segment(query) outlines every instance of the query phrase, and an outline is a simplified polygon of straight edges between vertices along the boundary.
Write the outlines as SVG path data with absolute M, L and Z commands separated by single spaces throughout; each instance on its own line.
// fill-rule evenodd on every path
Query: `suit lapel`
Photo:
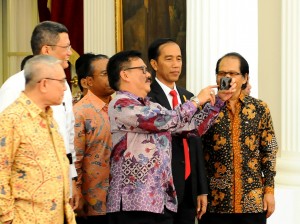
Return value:
M 161 87 L 154 78 L 153 84 L 152 82 L 151 87 L 151 93 L 149 95 L 152 99 L 152 101 L 156 102 L 170 110 L 172 109 L 167 98 L 167 97 Z
M 182 105 L 186 100 L 188 100 L 186 95 L 184 93 L 182 89 L 181 88 L 177 86 L 177 90 L 179 94 L 181 101 Z

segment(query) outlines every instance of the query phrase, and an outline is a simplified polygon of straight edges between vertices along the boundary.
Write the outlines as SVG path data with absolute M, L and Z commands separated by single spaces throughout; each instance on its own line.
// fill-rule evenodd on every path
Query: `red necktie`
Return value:
M 185 179 L 187 179 L 191 172 L 190 161 L 189 149 L 188 146 L 187 139 L 184 138 L 183 141 L 184 150 L 185 164 Z M 177 92 L 175 90 L 171 90 L 170 93 L 170 94 L 173 98 L 172 97 L 173 110 L 178 104 Z

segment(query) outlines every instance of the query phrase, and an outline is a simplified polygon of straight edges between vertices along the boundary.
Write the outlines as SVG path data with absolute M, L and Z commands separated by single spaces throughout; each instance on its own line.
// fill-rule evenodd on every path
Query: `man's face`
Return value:
M 173 88 L 175 82 L 178 81 L 182 68 L 182 57 L 180 47 L 175 43 L 170 42 L 172 43 L 167 43 L 160 46 L 159 51 L 160 52 L 156 62 L 154 59 L 151 64 L 153 68 L 156 72 L 156 77 L 163 83 L 171 88 Z
M 94 69 L 93 77 L 87 77 L 87 83 L 89 87 L 89 88 L 94 94 L 100 98 L 109 96 L 114 93 L 114 90 L 110 87 L 108 79 L 106 67 L 107 67 L 108 59 L 99 59 L 97 60 L 92 62 L 92 67 L 93 65 Z
M 241 73 L 240 68 L 240 62 L 238 58 L 234 57 L 226 57 L 222 59 L 219 65 L 219 72 L 230 72 L 235 75 L 226 74 L 225 76 L 235 78 L 236 84 L 237 84 L 236 89 L 237 90 L 235 95 L 239 95 L 241 90 L 242 85 L 246 83 L 247 82 L 247 78 L 244 78 Z M 216 76 L 217 80 L 216 79 L 217 83 L 220 87 L 220 80 L 223 76 L 218 75 Z M 237 74 L 234 74 L 235 73 Z
M 48 71 L 49 76 L 47 78 L 49 79 L 46 79 L 48 84 L 47 87 L 47 99 L 49 106 L 54 105 L 60 105 L 62 102 L 64 96 L 64 92 L 67 88 L 66 87 L 67 83 L 66 82 L 66 76 L 64 71 L 61 65 L 60 64 L 56 64 L 51 68 L 49 68 L 49 73 Z
M 59 36 L 59 41 L 54 45 L 56 46 L 51 46 L 50 50 L 49 51 L 49 55 L 50 55 L 57 58 L 57 59 L 62 60 L 62 65 L 64 69 L 68 67 L 69 66 L 68 62 L 70 57 L 72 54 L 72 52 L 70 48 L 70 42 L 69 35 L 66 33 L 60 33 Z
M 125 72 L 125 75 L 130 83 L 131 87 L 131 92 L 140 97 L 141 97 L 145 98 L 150 91 L 151 79 L 151 74 L 146 70 L 146 66 L 144 62 L 141 58 L 137 58 L 132 60 L 129 67 L 123 71 L 121 72 Z

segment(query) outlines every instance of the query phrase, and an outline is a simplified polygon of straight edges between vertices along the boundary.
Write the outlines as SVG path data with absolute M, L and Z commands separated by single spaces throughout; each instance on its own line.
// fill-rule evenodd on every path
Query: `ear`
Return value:
M 43 45 L 41 49 L 41 54 L 44 55 L 49 55 L 51 48 L 50 50 L 51 46 L 45 45 Z
M 129 77 L 126 71 L 122 70 L 121 72 L 120 70 L 120 78 L 126 81 L 130 78 Z
M 85 78 L 81 79 L 80 82 L 82 87 L 87 89 L 88 87 L 87 83 L 87 79 Z
M 249 78 L 248 72 L 247 74 L 246 72 L 244 79 L 243 84 L 247 83 Z
M 89 76 L 87 76 L 85 80 L 86 80 L 86 84 L 87 88 L 93 86 L 93 77 Z
M 151 59 L 150 62 L 151 65 L 155 72 L 156 70 L 157 72 L 157 61 L 153 59 Z
M 43 93 L 47 93 L 47 80 L 46 79 L 42 79 L 38 84 L 39 86 L 39 90 Z

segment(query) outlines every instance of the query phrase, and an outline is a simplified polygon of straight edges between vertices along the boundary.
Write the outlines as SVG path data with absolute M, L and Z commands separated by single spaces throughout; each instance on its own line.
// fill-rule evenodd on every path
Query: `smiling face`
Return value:
M 182 57 L 180 48 L 177 44 L 173 42 L 169 42 L 164 44 L 159 47 L 159 55 L 157 59 L 157 60 L 152 59 L 150 62 L 154 70 L 155 70 L 157 79 L 169 87 L 172 88 L 174 87 L 174 83 L 178 80 L 181 73 L 182 67 Z
M 66 33 L 60 33 L 59 35 L 59 39 L 55 46 L 47 46 L 47 53 L 52 56 L 62 61 L 62 67 L 65 68 L 63 69 L 68 68 L 69 64 L 68 63 L 69 59 L 72 54 L 72 52 L 69 46 L 70 46 L 70 42 L 69 35 Z

